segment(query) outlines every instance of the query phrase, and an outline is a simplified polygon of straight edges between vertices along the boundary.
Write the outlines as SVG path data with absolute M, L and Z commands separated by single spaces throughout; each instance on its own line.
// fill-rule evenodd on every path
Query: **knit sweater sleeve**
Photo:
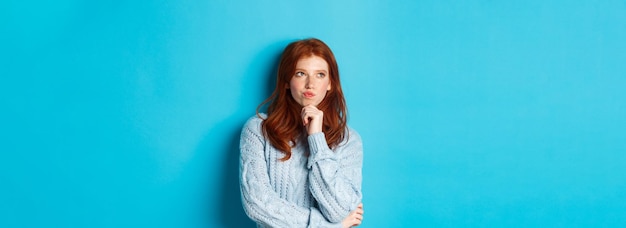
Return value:
M 318 209 L 314 207 L 308 208 L 302 207 L 279 197 L 270 184 L 267 164 L 264 154 L 264 138 L 261 132 L 260 125 L 261 119 L 253 117 L 245 125 L 241 133 L 240 148 L 240 186 L 242 197 L 242 201 L 246 214 L 258 224 L 264 227 L 341 227 L 341 223 L 332 223 L 328 222 Z
M 348 141 L 341 144 L 333 151 L 328 146 L 323 132 L 309 135 L 308 138 L 311 155 L 308 162 L 308 166 L 311 170 L 309 173 L 310 186 L 312 194 L 317 201 L 321 212 L 331 222 L 336 222 L 341 221 L 352 211 L 356 209 L 362 198 L 361 186 L 362 180 L 362 167 L 363 155 L 362 142 L 360 137 L 356 131 L 349 129 Z

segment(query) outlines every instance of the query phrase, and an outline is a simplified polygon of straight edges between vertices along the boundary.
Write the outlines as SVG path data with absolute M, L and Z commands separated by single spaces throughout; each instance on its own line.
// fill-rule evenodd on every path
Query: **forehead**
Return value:
M 306 69 L 310 68 L 316 70 L 328 70 L 328 63 L 322 58 L 318 56 L 314 55 L 309 55 L 311 56 L 306 56 L 302 57 L 297 61 L 296 68 L 301 69 Z

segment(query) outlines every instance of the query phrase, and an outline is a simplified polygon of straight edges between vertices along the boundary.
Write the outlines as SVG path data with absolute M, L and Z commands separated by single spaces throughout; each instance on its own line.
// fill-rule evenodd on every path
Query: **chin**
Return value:
M 321 102 L 322 101 L 317 101 L 309 99 L 302 99 L 301 102 L 298 102 L 302 107 L 310 105 L 316 106 L 317 107 Z

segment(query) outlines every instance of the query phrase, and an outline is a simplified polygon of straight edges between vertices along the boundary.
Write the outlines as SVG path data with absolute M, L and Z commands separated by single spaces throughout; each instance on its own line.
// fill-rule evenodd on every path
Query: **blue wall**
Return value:
M 350 112 L 350 125 L 360 132 L 365 143 L 364 183 L 365 227 L 519 227 L 626 226 L 626 3 L 622 1 L 420 1 L 291 1 L 277 2 L 195 1 L 8 1 L 0 2 L 0 130 L 0 227 L 233 227 L 251 225 L 240 206 L 237 175 L 239 130 L 261 101 L 269 95 L 279 54 L 287 43 L 300 38 L 317 37 L 327 42 L 337 55 Z

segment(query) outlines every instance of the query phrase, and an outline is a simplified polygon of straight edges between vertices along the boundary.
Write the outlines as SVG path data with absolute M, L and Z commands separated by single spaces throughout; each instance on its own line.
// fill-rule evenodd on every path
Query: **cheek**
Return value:
M 326 97 L 328 93 L 329 92 L 331 92 L 328 89 L 330 84 L 328 83 L 330 82 L 323 82 L 325 83 L 321 83 L 318 89 L 318 93 L 321 94 L 322 94 L 322 99 Z
M 300 88 L 301 84 L 301 82 L 295 79 L 291 79 L 289 83 L 289 87 L 292 91 L 297 90 Z
M 331 89 L 331 85 L 330 80 L 326 80 L 323 84 L 320 89 L 326 90 L 326 91 Z

